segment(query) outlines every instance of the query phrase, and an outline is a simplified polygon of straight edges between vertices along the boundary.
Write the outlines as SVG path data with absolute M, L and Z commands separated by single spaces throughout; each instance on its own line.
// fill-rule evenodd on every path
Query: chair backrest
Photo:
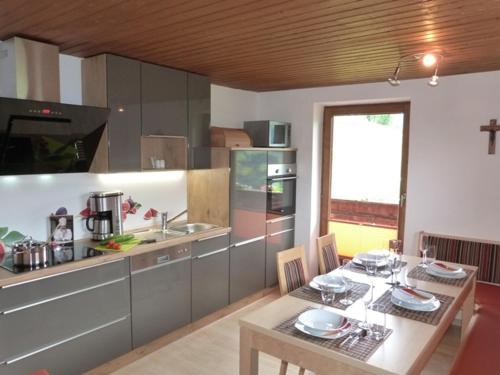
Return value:
M 341 266 L 337 250 L 335 235 L 333 232 L 324 236 L 317 238 L 317 247 L 318 261 L 320 270 L 320 274 L 324 274 L 330 272 L 335 269 Z
M 304 246 L 302 245 L 276 253 L 278 278 L 281 295 L 286 294 L 306 284 L 309 280 L 309 275 Z

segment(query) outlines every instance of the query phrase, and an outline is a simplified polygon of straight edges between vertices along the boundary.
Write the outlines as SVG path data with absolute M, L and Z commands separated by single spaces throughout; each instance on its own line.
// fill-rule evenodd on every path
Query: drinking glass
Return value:
M 410 270 L 407 268 L 405 272 L 404 279 L 406 287 L 413 289 L 415 289 L 417 286 L 417 280 L 410 277 L 409 276 Z
M 370 330 L 369 329 L 371 328 L 371 324 L 368 321 L 368 308 L 372 302 L 373 300 L 373 285 L 370 285 L 370 287 L 366 294 L 363 297 L 363 301 L 365 309 L 364 321 L 358 324 L 360 325 L 357 325 L 361 328 Z
M 381 252 L 380 258 L 382 259 L 384 264 L 383 265 L 381 268 L 382 268 L 379 272 L 380 274 L 384 276 L 388 276 L 392 274 L 389 266 L 389 262 L 390 254 L 389 250 L 385 249 L 384 248 Z
M 372 304 L 369 308 L 373 311 L 371 321 L 372 321 L 371 328 L 371 335 L 376 341 L 380 341 L 384 339 L 386 332 L 386 317 L 385 308 L 383 304 Z
M 401 258 L 401 254 L 395 253 L 389 259 L 389 265 L 391 272 L 391 282 L 388 284 L 395 286 L 400 284 L 400 283 L 397 279 L 397 275 L 400 273 L 402 264 Z
M 343 305 L 346 306 L 353 304 L 353 300 L 349 298 L 349 294 L 350 290 L 352 287 L 353 283 L 351 279 L 350 280 L 349 275 L 351 264 L 349 259 L 343 259 L 342 264 L 342 275 L 345 286 L 344 298 L 338 301 Z
M 366 271 L 369 276 L 375 276 L 377 269 L 377 265 L 379 258 L 379 256 L 378 255 L 374 255 L 372 259 L 374 259 L 366 262 L 365 267 Z
M 428 245 L 427 247 L 427 251 L 426 256 L 428 264 L 429 264 L 435 261 L 436 259 L 436 246 L 434 245 Z
M 321 296 L 322 300 L 325 305 L 332 305 L 334 300 L 335 300 L 335 290 L 333 286 L 324 284 L 320 284 L 319 287 L 321 292 Z

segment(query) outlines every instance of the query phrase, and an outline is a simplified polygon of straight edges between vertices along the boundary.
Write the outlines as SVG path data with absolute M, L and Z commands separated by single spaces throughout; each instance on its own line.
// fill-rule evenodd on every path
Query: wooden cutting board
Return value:
M 95 249 L 100 251 L 121 252 L 126 252 L 130 250 L 139 244 L 141 240 L 139 238 L 135 238 L 127 242 L 121 244 L 121 249 L 117 250 L 113 249 L 109 249 L 104 245 L 99 245 L 95 247 Z

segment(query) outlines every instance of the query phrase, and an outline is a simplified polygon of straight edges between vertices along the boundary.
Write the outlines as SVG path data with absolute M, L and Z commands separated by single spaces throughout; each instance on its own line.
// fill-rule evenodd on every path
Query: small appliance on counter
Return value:
M 109 192 L 92 192 L 89 197 L 90 203 L 90 210 L 93 214 L 86 219 L 86 226 L 89 231 L 92 232 L 92 240 L 103 240 L 115 235 L 123 234 L 122 211 L 122 197 L 123 193 L 120 191 L 111 191 Z
M 291 129 L 291 123 L 267 120 L 262 121 L 244 121 L 244 129 L 251 137 L 254 147 L 286 148 L 290 147 Z

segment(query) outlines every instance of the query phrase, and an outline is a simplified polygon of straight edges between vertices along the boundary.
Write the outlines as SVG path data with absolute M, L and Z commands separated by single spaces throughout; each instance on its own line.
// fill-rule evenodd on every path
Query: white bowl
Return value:
M 330 311 L 325 310 L 321 309 L 312 309 L 300 314 L 297 320 L 307 328 L 317 331 L 335 331 L 340 329 L 350 322 L 345 317 Z
M 392 297 L 396 298 L 396 299 L 408 304 L 417 305 L 422 305 L 432 303 L 436 298 L 431 294 L 426 292 L 420 291 L 414 291 L 408 288 L 395 288 L 392 293 Z M 413 295 L 412 296 L 412 292 L 416 293 L 427 299 L 421 299 Z
M 426 273 L 427 273 L 432 276 L 444 278 L 453 279 L 462 279 L 466 277 L 467 277 L 466 271 L 465 273 L 462 269 L 462 271 L 458 273 L 447 273 L 449 274 L 436 272 L 433 268 L 429 267 L 426 268 Z
M 428 267 L 430 268 L 437 273 L 449 275 L 447 274 L 459 274 L 463 272 L 463 268 L 456 266 L 449 266 L 443 263 L 439 262 L 432 262 Z
M 368 263 L 375 263 L 376 261 L 376 266 L 378 267 L 382 267 L 386 265 L 387 263 L 385 258 L 377 254 L 369 253 L 359 253 L 354 256 L 353 261 L 358 264 L 366 265 Z

